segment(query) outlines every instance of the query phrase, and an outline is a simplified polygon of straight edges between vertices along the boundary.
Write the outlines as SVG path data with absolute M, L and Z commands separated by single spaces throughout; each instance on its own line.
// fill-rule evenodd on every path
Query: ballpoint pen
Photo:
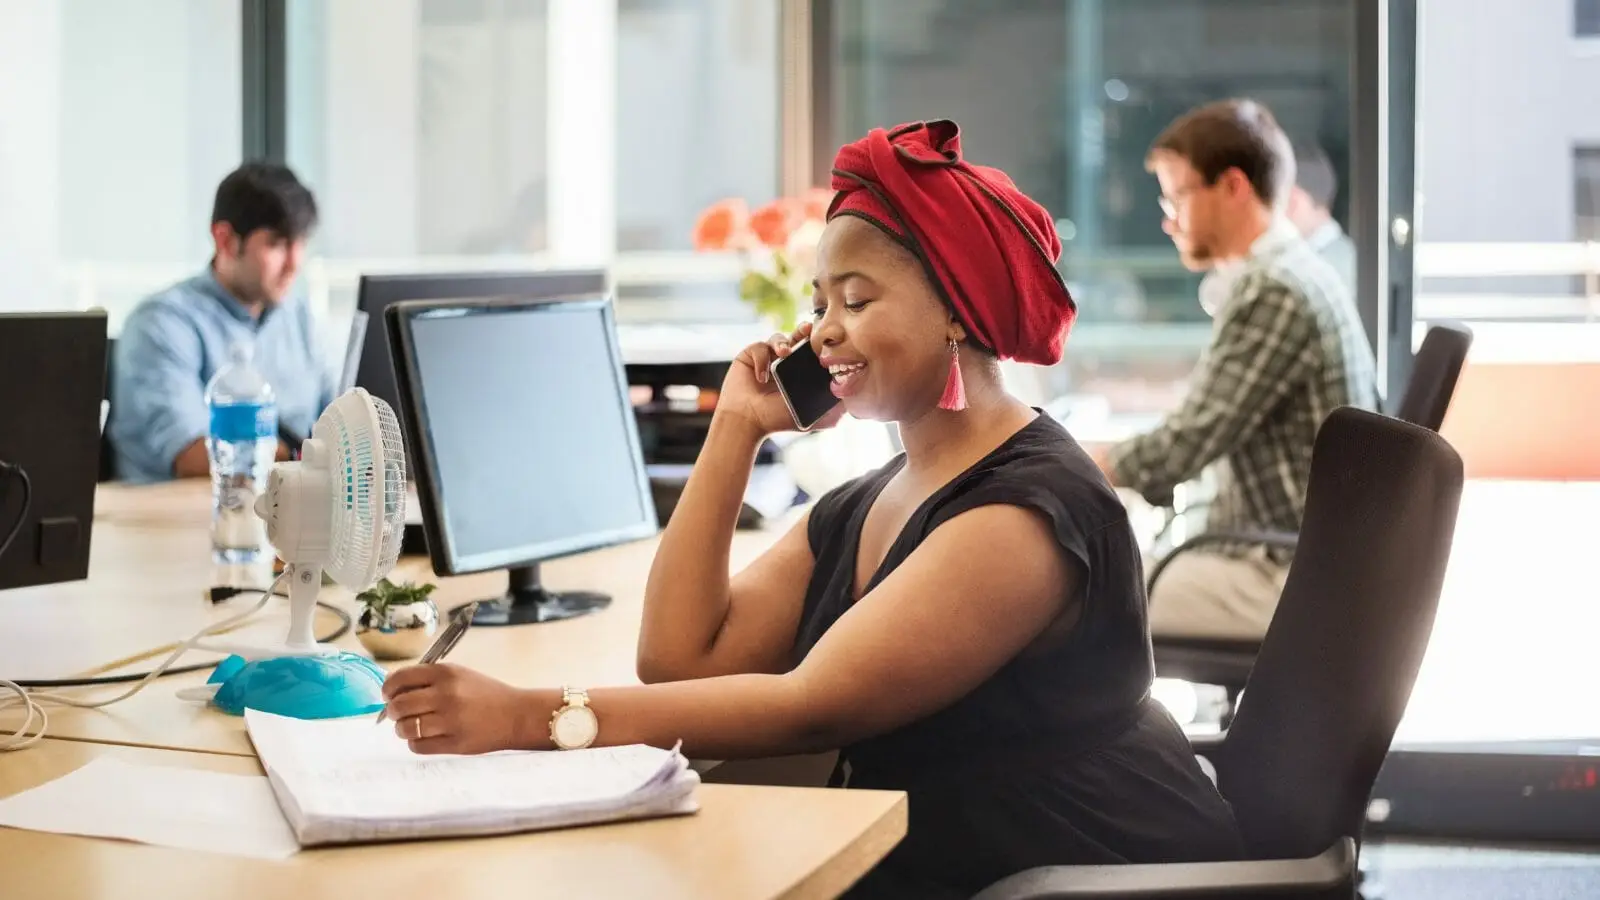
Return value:
M 444 658 L 453 648 L 470 625 L 479 603 L 475 601 L 452 611 L 450 623 L 420 658 L 418 665 L 434 663 Z M 375 720 L 375 724 L 385 722 L 387 707 L 386 703 Z

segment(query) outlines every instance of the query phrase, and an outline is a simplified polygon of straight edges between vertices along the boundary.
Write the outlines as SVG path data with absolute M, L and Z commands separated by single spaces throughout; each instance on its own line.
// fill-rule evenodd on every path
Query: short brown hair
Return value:
M 1272 114 L 1262 103 L 1248 99 L 1230 99 L 1206 104 L 1179 117 L 1158 135 L 1151 148 L 1151 153 L 1168 152 L 1187 160 L 1210 185 L 1229 169 L 1236 168 L 1246 177 L 1256 195 L 1268 206 L 1275 209 L 1282 205 L 1295 178 L 1295 158 L 1289 139 Z

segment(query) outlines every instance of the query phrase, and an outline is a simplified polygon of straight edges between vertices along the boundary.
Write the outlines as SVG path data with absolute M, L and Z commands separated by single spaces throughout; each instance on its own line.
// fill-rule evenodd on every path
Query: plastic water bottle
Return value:
M 233 345 L 230 364 L 218 371 L 207 386 L 205 396 L 209 412 L 208 452 L 213 485 L 212 545 L 215 564 L 248 565 L 262 559 L 265 541 L 264 524 L 254 511 L 254 504 L 275 459 L 278 442 L 278 422 L 274 390 L 252 363 L 253 347 L 243 342 Z

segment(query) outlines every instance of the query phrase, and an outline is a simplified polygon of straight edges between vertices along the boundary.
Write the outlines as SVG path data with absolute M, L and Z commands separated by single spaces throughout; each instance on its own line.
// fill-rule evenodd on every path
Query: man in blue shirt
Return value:
M 277 164 L 247 163 L 227 176 L 216 191 L 211 228 L 215 255 L 203 271 L 142 301 L 128 317 L 116 343 L 108 434 L 114 450 L 117 478 L 136 484 L 210 475 L 205 441 L 209 420 L 203 392 L 212 375 L 230 363 L 232 347 L 241 341 L 253 347 L 253 364 L 274 388 L 282 437 L 277 457 L 287 459 L 296 441 L 306 437 L 323 409 L 332 401 L 333 381 L 307 301 L 289 294 L 302 261 L 307 238 L 318 220 L 315 199 L 290 170 Z

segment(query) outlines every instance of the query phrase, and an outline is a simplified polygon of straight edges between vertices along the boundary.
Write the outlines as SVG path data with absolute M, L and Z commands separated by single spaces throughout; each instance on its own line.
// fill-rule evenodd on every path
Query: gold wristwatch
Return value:
M 563 686 L 563 705 L 552 714 L 549 728 L 551 741 L 557 749 L 566 750 L 581 749 L 590 746 L 598 736 L 598 720 L 593 710 L 589 705 L 586 691 Z

